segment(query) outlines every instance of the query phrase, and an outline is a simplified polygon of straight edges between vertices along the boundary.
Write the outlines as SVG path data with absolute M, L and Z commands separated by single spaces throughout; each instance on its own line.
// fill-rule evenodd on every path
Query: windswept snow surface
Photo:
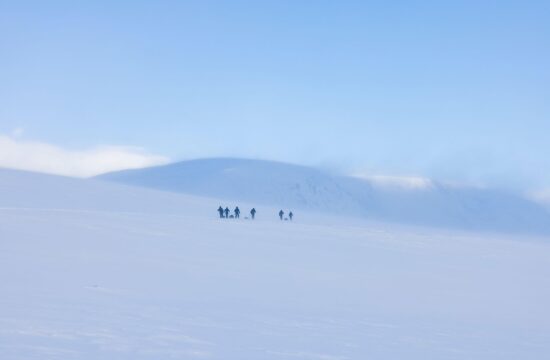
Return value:
M 298 213 L 294 223 L 278 221 L 275 209 L 258 207 L 258 221 L 215 219 L 219 201 L 98 182 L 0 170 L 0 356 L 2 360 L 39 359 L 233 359 L 237 360 L 280 359 L 326 360 L 355 359 L 546 359 L 550 358 L 550 242 L 545 238 L 493 235 L 401 226 Z

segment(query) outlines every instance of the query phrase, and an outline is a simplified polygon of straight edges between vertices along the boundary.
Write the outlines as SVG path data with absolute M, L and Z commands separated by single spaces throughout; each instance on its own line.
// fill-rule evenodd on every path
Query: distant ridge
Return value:
M 376 182 L 352 177 L 336 176 L 314 168 L 271 161 L 225 158 L 215 158 L 186 161 L 143 169 L 120 171 L 99 176 L 95 179 L 174 192 L 297 209 L 302 209 L 346 215 L 350 215 L 400 223 L 477 230 L 538 233 L 550 234 L 550 213 L 542 206 L 516 195 L 494 190 L 463 187 L 453 187 L 433 182 L 429 186 L 417 188 L 405 188 L 397 186 L 380 186 Z

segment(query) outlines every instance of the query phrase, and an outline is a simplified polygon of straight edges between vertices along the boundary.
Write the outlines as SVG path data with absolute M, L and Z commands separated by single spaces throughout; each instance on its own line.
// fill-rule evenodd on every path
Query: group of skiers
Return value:
M 227 207 L 224 209 L 221 205 L 218 209 L 219 217 L 223 219 L 223 218 L 227 219 L 232 218 L 238 219 L 240 218 L 240 214 L 241 212 L 238 206 L 233 210 L 233 214 L 230 215 L 230 209 Z M 283 210 L 280 210 L 279 215 L 281 221 L 284 220 L 288 220 L 292 221 L 293 217 L 293 214 L 291 210 L 288 214 L 288 218 L 285 218 L 284 215 L 285 214 Z M 257 212 L 255 208 L 250 209 L 250 215 L 252 220 L 256 219 L 255 218 L 256 212 Z
M 227 206 L 225 209 L 221 206 L 220 206 L 217 211 L 218 211 L 220 218 L 236 218 L 236 219 L 240 218 L 240 214 L 241 212 L 238 206 L 235 208 L 232 215 L 230 215 L 230 210 Z M 250 212 L 251 218 L 254 219 L 255 217 L 256 212 L 255 208 L 254 208 L 250 210 Z
M 288 214 L 288 218 L 285 218 L 284 219 L 284 214 L 285 214 L 283 210 L 280 210 L 279 215 L 281 221 L 284 220 L 288 220 L 292 221 L 293 217 L 294 216 L 292 211 L 291 210 Z

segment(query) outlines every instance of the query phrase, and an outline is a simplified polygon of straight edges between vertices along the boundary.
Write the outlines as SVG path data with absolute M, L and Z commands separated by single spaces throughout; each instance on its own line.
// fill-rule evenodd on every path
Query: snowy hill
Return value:
M 135 360 L 180 359 L 272 360 L 455 359 L 487 360 L 546 359 L 550 353 L 550 289 L 546 284 L 550 275 L 550 244 L 545 238 L 493 235 L 402 226 L 302 213 L 296 222 L 279 222 L 269 208 L 260 207 L 258 221 L 215 219 L 215 207 L 222 201 L 96 181 L 75 179 L 0 169 L 0 281 L 3 287 L 0 302 L 0 358 L 7 360 L 61 359 L 76 360 L 108 359 Z
M 99 179 L 169 191 L 268 205 L 285 208 L 302 209 L 357 216 L 400 223 L 479 230 L 550 233 L 550 213 L 540 205 L 515 195 L 493 190 L 451 186 L 430 182 L 415 186 L 405 187 L 391 182 L 382 184 L 378 181 L 331 175 L 317 169 L 275 162 L 237 159 L 207 159 L 183 162 L 145 169 L 123 171 L 102 175 Z
M 180 213 L 192 207 L 199 216 L 209 216 L 218 205 L 217 201 L 211 199 L 138 188 L 112 183 L 106 183 L 95 181 L 16 170 L 0 169 L 0 205 L 7 208 L 51 209 L 70 210 L 103 211 L 165 213 Z

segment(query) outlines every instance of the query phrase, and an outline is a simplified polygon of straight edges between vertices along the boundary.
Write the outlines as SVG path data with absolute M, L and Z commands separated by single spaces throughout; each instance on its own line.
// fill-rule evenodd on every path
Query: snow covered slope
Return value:
M 11 208 L 29 208 L 71 210 L 104 211 L 165 213 L 180 213 L 186 209 L 194 211 L 202 216 L 210 216 L 219 205 L 217 200 L 196 197 L 188 195 L 171 193 L 125 186 L 120 184 L 108 184 L 97 181 L 78 179 L 38 173 L 34 173 L 16 170 L 0 169 L 0 206 Z
M 422 186 L 404 187 L 356 178 L 332 176 L 316 169 L 268 161 L 233 159 L 208 159 L 182 162 L 168 165 L 144 169 L 124 171 L 102 175 L 99 179 L 170 191 L 209 196 L 285 208 L 296 208 L 366 217 L 374 219 L 402 223 L 466 229 L 542 233 L 550 234 L 550 213 L 538 204 L 514 195 L 494 190 L 447 186 L 433 182 L 426 183 Z
M 259 221 L 215 219 L 215 207 L 220 201 L 86 180 L 78 180 L 13 171 L 0 171 L 0 358 L 4 360 L 34 359 L 95 360 L 222 359 L 226 360 L 297 359 L 309 360 L 380 359 L 480 359 L 547 359 L 550 354 L 550 243 L 548 239 L 471 233 L 400 226 L 302 213 L 294 223 L 278 221 L 271 209 L 259 207 Z

